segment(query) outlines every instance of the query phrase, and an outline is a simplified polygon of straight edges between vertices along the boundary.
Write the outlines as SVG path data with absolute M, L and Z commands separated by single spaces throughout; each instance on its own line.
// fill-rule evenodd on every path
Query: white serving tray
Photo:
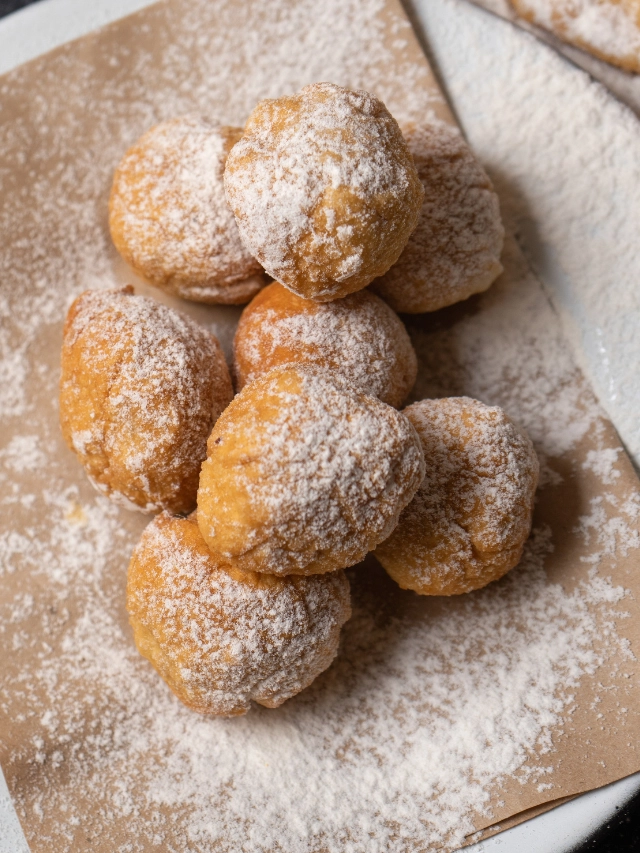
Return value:
M 628 260 L 637 240 L 640 217 L 640 123 L 599 85 L 528 34 L 460 0 L 412 0 L 413 15 L 438 76 L 471 143 L 500 186 L 515 188 L 521 205 L 518 220 L 520 241 L 561 316 L 576 355 L 639 469 L 640 460 L 640 253 L 634 267 Z M 151 3 L 145 0 L 44 0 L 0 20 L 0 73 Z M 548 813 L 468 849 L 470 853 L 567 853 L 605 822 L 640 789 L 640 773 L 580 797 Z M 0 771 L 0 853 L 28 853 L 28 849 Z M 484 106 L 494 102 L 498 90 L 505 108 L 495 115 Z M 614 216 L 602 217 L 602 205 L 615 204 Z M 593 181 L 585 183 L 583 169 L 593 165 Z M 550 152 L 546 161 L 538 156 L 541 150 Z

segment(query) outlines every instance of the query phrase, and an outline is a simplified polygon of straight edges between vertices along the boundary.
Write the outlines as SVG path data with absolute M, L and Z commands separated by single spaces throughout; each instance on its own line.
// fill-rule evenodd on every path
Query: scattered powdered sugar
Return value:
M 485 171 L 458 129 L 444 122 L 427 121 L 403 126 L 403 131 L 425 191 L 425 196 L 417 226 L 396 264 L 382 277 L 372 284 L 372 289 L 388 301 L 395 310 L 410 313 L 437 310 L 488 288 L 502 270 L 500 259 L 504 237 L 498 198 Z
M 640 182 L 640 153 L 637 118 L 588 75 L 584 74 L 533 37 L 459 0 L 417 0 L 434 59 L 442 74 L 470 143 L 479 155 L 499 193 L 502 206 L 508 198 L 517 210 L 513 228 L 551 295 L 577 359 L 640 471 L 640 423 L 636 403 L 640 396 L 640 335 L 640 305 L 634 283 L 638 278 L 637 223 L 640 219 L 640 196 L 631 190 Z M 640 75 L 620 74 L 640 92 Z
M 408 34 L 405 21 L 386 29 L 379 0 L 312 2 L 243 4 L 243 27 L 237 27 L 237 3 L 192 2 L 156 5 L 128 23 L 130 38 L 97 35 L 89 50 L 72 46 L 0 82 L 5 120 L 0 124 L 1 180 L 0 402 L 3 422 L 2 495 L 0 635 L 3 663 L 0 703 L 3 768 L 33 851 L 93 850 L 285 850 L 289 853 L 366 850 L 399 853 L 461 843 L 475 825 L 472 812 L 490 814 L 493 793 L 512 777 L 554 793 L 562 766 L 555 751 L 579 687 L 594 672 L 610 687 L 608 662 L 623 646 L 614 624 L 623 590 L 599 573 L 619 543 L 633 553 L 638 504 L 633 494 L 613 495 L 620 478 L 599 485 L 602 500 L 588 508 L 576 536 L 596 559 L 575 588 L 548 582 L 562 534 L 538 523 L 519 567 L 498 583 L 461 600 L 434 601 L 400 591 L 373 562 L 352 571 L 354 608 L 336 663 L 305 691 L 275 711 L 259 708 L 235 720 L 206 720 L 183 707 L 134 648 L 124 606 L 125 568 L 145 521 L 94 494 L 58 434 L 56 403 L 62 320 L 72 299 L 81 291 L 127 281 L 108 237 L 106 208 L 113 171 L 126 149 L 154 124 L 192 111 L 240 127 L 259 98 L 280 96 L 318 79 L 374 91 L 402 121 L 421 119 L 443 100 L 425 87 L 425 74 L 401 47 Z M 421 361 L 416 397 L 468 395 L 502 407 L 530 433 L 543 463 L 542 509 L 554 484 L 566 482 L 573 452 L 597 426 L 600 415 L 567 352 L 558 323 L 540 288 L 508 240 L 504 276 L 481 298 L 409 324 Z M 231 327 L 234 312 L 211 309 L 205 321 Z M 580 474 L 597 480 L 606 466 L 592 457 Z M 23 454 L 30 464 L 18 472 L 12 467 Z M 400 47 L 391 53 L 387 35 Z
M 566 40 L 594 52 L 600 56 L 634 71 L 640 71 L 640 6 L 636 0 L 510 0 L 515 9 L 526 18 Z
M 585 543 L 591 550 L 590 556 L 582 559 L 596 565 L 605 557 L 610 557 L 618 553 L 626 555 L 640 547 L 640 532 L 638 528 L 638 522 L 640 518 L 640 493 L 636 492 L 625 496 L 622 500 L 610 494 L 599 495 L 590 499 L 590 512 L 578 519 L 577 532 L 581 534 Z M 616 509 L 616 515 L 611 514 L 611 505 Z M 603 482 L 608 482 L 606 477 Z
M 245 714 L 255 702 L 274 709 L 309 685 L 319 673 L 327 668 L 337 653 L 340 630 L 351 614 L 349 584 L 343 572 L 277 579 L 270 576 L 254 576 L 218 566 L 202 538 L 195 519 L 177 519 L 163 513 L 148 526 L 135 550 L 128 574 L 127 605 L 139 649 L 150 659 L 174 691 L 194 710 L 221 715 Z
M 290 362 L 314 363 L 345 376 L 357 385 L 390 405 L 400 405 L 413 386 L 417 368 L 416 357 L 404 326 L 396 315 L 382 300 L 365 290 L 328 303 L 317 303 L 291 295 L 277 284 L 273 284 L 262 296 L 258 305 L 253 305 L 242 316 L 234 342 L 234 360 L 236 376 L 241 387 L 272 367 Z M 272 293 L 275 305 L 269 302 Z
M 600 414 L 579 371 L 569 356 L 562 332 L 545 295 L 526 263 L 512 237 L 507 236 L 502 259 L 506 271 L 486 293 L 437 314 L 407 318 L 407 324 L 418 355 L 420 368 L 412 399 L 468 395 L 487 404 L 500 406 L 531 437 L 541 462 L 542 484 L 554 476 L 546 464 L 547 457 L 560 458 L 578 444 L 594 426 Z M 512 211 L 506 206 L 504 212 L 508 222 Z
M 446 605 L 403 593 L 372 564 L 353 572 L 354 615 L 345 628 L 341 653 L 333 667 L 307 690 L 275 712 L 257 709 L 245 718 L 228 721 L 201 718 L 183 707 L 137 654 L 121 625 L 123 566 L 128 546 L 119 535 L 118 512 L 103 498 L 81 506 L 82 521 L 70 517 L 59 501 L 54 510 L 58 538 L 53 546 L 36 538 L 30 558 L 34 580 L 46 577 L 48 614 L 41 635 L 45 640 L 35 672 L 31 666 L 12 685 L 39 734 L 32 742 L 19 741 L 12 758 L 40 782 L 17 790 L 17 806 L 34 850 L 84 849 L 84 838 L 114 837 L 113 850 L 138 850 L 182 836 L 177 849 L 237 849 L 340 850 L 404 851 L 460 842 L 473 828 L 468 811 L 487 809 L 489 787 L 506 773 L 548 782 L 554 759 L 548 727 L 559 718 L 581 678 L 605 660 L 593 646 L 593 637 L 607 625 L 607 607 L 619 601 L 623 592 L 599 578 L 568 594 L 546 580 L 543 563 L 552 549 L 548 530 L 537 530 L 527 546 L 523 563 L 500 584 Z M 21 595 L 3 606 L 4 631 L 15 647 L 16 663 L 30 650 L 29 619 L 41 611 L 33 597 Z M 81 611 L 72 615 L 66 606 L 69 584 L 83 589 Z M 545 757 L 542 770 L 526 770 L 534 751 Z M 90 683 L 100 684 L 100 691 L 87 691 Z M 62 806 L 64 818 L 50 819 Z
M 621 476 L 619 470 L 615 467 L 619 456 L 623 453 L 622 447 L 610 447 L 596 450 L 589 450 L 583 465 L 584 469 L 593 471 L 605 485 L 611 485 Z
M 2 349 L 2 357 L 0 361 L 0 411 L 9 416 L 17 416 L 23 413 L 27 407 L 25 384 L 28 373 L 28 366 L 26 356 L 26 346 L 22 346 L 12 351 L 6 335 L 0 329 L 0 345 Z
M 40 439 L 38 435 L 14 435 L 4 450 L 0 451 L 0 459 L 5 466 L 17 474 L 26 471 L 34 471 L 46 464 L 47 460 L 46 454 L 40 447 Z
M 613 57 L 608 62 L 583 47 L 577 47 L 555 35 L 549 30 L 536 26 L 517 14 L 509 0 L 472 0 L 478 5 L 516 24 L 521 28 L 534 34 L 537 38 L 552 46 L 554 50 L 568 58 L 573 65 L 587 72 L 591 78 L 589 85 L 593 86 L 593 81 L 599 81 L 620 101 L 640 115 L 640 77 L 636 74 L 630 74 L 622 68 L 612 64 Z M 613 109 L 619 110 L 620 106 L 616 101 L 610 101 Z M 521 55 L 524 66 L 528 63 L 525 57 Z
M 257 276 L 245 284 L 247 278 L 261 271 L 260 266 L 244 246 L 224 194 L 223 175 L 228 151 L 243 133 L 240 128 L 219 127 L 200 117 L 189 116 L 160 124 L 143 136 L 127 153 L 116 170 L 110 201 L 110 219 L 111 231 L 117 246 L 134 267 L 151 280 L 184 297 L 226 302 L 246 301 L 260 289 L 261 281 Z

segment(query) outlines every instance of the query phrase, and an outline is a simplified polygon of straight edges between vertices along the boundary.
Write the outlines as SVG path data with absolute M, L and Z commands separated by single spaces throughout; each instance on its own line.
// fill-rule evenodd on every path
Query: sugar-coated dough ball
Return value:
M 134 296 L 132 287 L 119 290 L 85 292 L 76 299 L 69 310 L 64 329 L 60 394 L 60 416 L 63 435 L 69 447 L 74 450 L 96 489 L 127 507 L 151 511 L 165 508 L 175 512 L 189 512 L 195 507 L 200 466 L 206 455 L 206 441 L 217 418 L 233 396 L 229 373 L 217 338 L 191 320 L 150 298 Z
M 485 171 L 458 130 L 444 123 L 406 126 L 404 130 L 425 194 L 417 226 L 396 264 L 371 285 L 371 289 L 383 298 L 398 312 L 415 313 L 434 311 L 468 298 L 473 294 L 485 291 L 503 270 L 500 260 L 504 237 L 498 198 Z
M 234 304 L 247 302 L 266 283 L 260 265 L 245 247 L 240 237 L 234 217 L 225 199 L 223 180 L 224 167 L 229 150 L 242 134 L 242 129 L 218 126 L 198 117 L 189 116 L 164 122 L 148 131 L 125 155 L 115 172 L 109 205 L 111 234 L 116 248 L 133 269 L 152 283 L 175 295 L 198 302 Z
M 239 389 L 274 367 L 292 363 L 315 364 L 333 373 L 340 373 L 372 395 L 393 406 L 399 406 L 412 388 L 417 374 L 417 359 L 408 334 L 401 320 L 385 302 L 365 290 L 328 303 L 320 303 L 301 298 L 275 281 L 259 293 L 243 311 L 234 341 L 235 374 Z
M 501 577 L 518 563 L 530 530 L 539 466 L 531 441 L 498 407 L 490 407 L 469 397 L 420 401 L 404 411 L 417 430 L 424 451 L 426 471 L 423 481 L 414 498 L 401 515 L 400 522 L 390 537 L 376 549 L 375 555 L 390 575 L 402 587 L 426 595 L 453 595 L 475 590 Z
M 190 708 L 204 714 L 231 716 L 247 713 L 252 701 L 273 709 L 308 686 L 331 663 L 337 652 L 341 627 L 351 615 L 349 583 L 343 571 L 321 576 L 278 578 L 270 575 L 242 572 L 220 562 L 209 550 L 193 517 L 179 519 L 164 512 L 149 524 L 134 552 L 128 569 L 127 606 L 138 651 L 148 659 L 171 689 Z
M 361 289 L 395 263 L 415 226 L 424 192 L 399 126 L 380 100 L 365 92 L 348 90 L 328 83 L 316 83 L 303 88 L 297 95 L 261 101 L 248 119 L 243 136 L 228 156 L 225 174 L 226 192 L 244 241 L 269 274 L 302 297 L 328 302 Z
M 563 40 L 587 51 L 604 60 L 631 72 L 640 73 L 640 0 L 509 0 L 516 12 L 526 19 L 553 33 Z
M 424 466 L 420 442 L 407 417 L 342 379 L 311 366 L 293 365 L 272 370 L 244 388 L 219 419 L 208 440 L 208 457 L 202 468 L 198 498 L 198 522 L 206 543 L 218 555 L 240 569 L 275 574 L 318 574 L 354 565 L 391 533 L 403 508 L 410 501 L 422 479 Z

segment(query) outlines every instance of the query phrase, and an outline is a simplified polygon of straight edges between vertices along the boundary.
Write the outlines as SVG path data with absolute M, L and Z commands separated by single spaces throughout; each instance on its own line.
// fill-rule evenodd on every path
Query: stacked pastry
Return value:
M 130 507 L 157 512 L 133 554 L 128 573 L 127 602 L 136 645 L 181 700 L 199 712 L 222 715 L 244 714 L 253 702 L 274 708 L 307 686 L 336 656 L 341 628 L 350 615 L 349 585 L 344 571 L 372 551 L 401 587 L 426 595 L 452 595 L 483 587 L 518 563 L 529 531 L 538 468 L 531 442 L 500 409 L 466 398 L 420 401 L 398 412 L 415 381 L 418 363 L 407 332 L 396 312 L 433 311 L 488 288 L 499 273 L 503 234 L 497 200 L 486 175 L 456 131 L 438 124 L 400 129 L 382 103 L 371 95 L 324 83 L 308 86 L 296 95 L 259 103 L 243 129 L 217 127 L 196 118 L 175 120 L 152 129 L 127 153 L 116 172 L 110 203 L 110 224 L 115 245 L 133 268 L 151 282 L 185 298 L 220 303 L 247 302 L 236 333 L 233 371 L 237 395 L 217 339 L 201 326 L 152 299 L 134 296 L 132 288 L 82 294 L 70 308 L 64 334 L 60 408 L 63 434 L 99 491 Z

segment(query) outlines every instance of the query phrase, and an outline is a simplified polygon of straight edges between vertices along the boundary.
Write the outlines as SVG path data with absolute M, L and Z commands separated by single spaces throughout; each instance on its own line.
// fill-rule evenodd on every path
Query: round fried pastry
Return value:
M 337 652 L 341 627 L 351 615 L 349 583 L 343 571 L 321 576 L 277 578 L 269 575 L 242 572 L 220 562 L 207 548 L 194 518 L 177 518 L 163 512 L 150 523 L 134 551 L 128 570 L 127 606 L 137 648 L 151 663 L 178 698 L 190 708 L 203 714 L 233 716 L 247 713 L 252 701 L 273 709 L 308 686 L 331 663 Z
M 239 569 L 279 575 L 323 573 L 355 564 L 391 533 L 403 508 L 411 499 L 423 476 L 423 456 L 416 432 L 405 416 L 342 379 L 307 365 L 292 365 L 272 370 L 244 388 L 216 423 L 208 442 L 208 457 L 202 467 L 198 497 L 198 522 L 205 541 L 216 554 Z
M 134 296 L 131 288 L 106 291 L 87 291 L 78 297 L 69 310 L 64 329 L 60 391 L 60 418 L 63 435 L 69 447 L 75 452 L 96 489 L 125 506 L 150 511 L 167 508 L 175 512 L 190 512 L 195 506 L 200 465 L 206 456 L 206 441 L 217 418 L 233 397 L 229 372 L 217 339 L 194 321 L 149 298 Z
M 228 156 L 224 178 L 228 201 L 236 217 L 241 234 L 247 246 L 271 276 L 302 297 L 326 302 L 359 290 L 388 269 L 397 260 L 417 222 L 423 190 L 408 149 L 396 122 L 379 99 L 363 91 L 352 91 L 326 82 L 308 85 L 295 95 L 260 102 L 249 117 L 243 136 Z
M 485 171 L 458 130 L 444 123 L 406 126 L 403 130 L 425 192 L 417 226 L 397 262 L 383 276 L 372 283 L 371 289 L 385 300 L 396 311 L 403 313 L 418 313 L 434 311 L 465 299 L 488 288 L 503 270 L 500 260 L 504 239 L 498 198 Z
M 187 116 L 162 123 L 153 128 L 128 150 L 115 172 L 109 204 L 111 235 L 116 248 L 129 265 L 144 278 L 168 292 L 189 300 L 208 303 L 237 304 L 248 302 L 266 282 L 260 265 L 244 246 L 224 195 L 223 174 L 228 152 L 242 134 L 241 128 L 215 126 L 202 118 Z
M 510 0 L 511 5 L 522 17 L 554 34 L 567 43 L 588 51 L 597 57 L 631 72 L 640 73 L 640 0 Z
M 399 406 L 412 388 L 417 374 L 417 359 L 408 334 L 402 322 L 384 301 L 365 290 L 328 303 L 320 303 L 301 298 L 275 281 L 259 293 L 243 311 L 234 340 L 234 366 L 238 389 L 273 368 L 291 363 L 314 364 L 332 373 L 340 373 L 373 396 L 392 406 Z
M 375 556 L 401 587 L 425 595 L 455 595 L 478 589 L 501 577 L 518 563 L 530 530 L 539 465 L 531 442 L 498 407 L 489 407 L 469 397 L 420 401 L 406 408 L 405 413 L 417 430 L 424 450 L 426 470 L 424 479 L 414 498 L 401 515 L 399 524 L 389 538 L 376 549 Z

